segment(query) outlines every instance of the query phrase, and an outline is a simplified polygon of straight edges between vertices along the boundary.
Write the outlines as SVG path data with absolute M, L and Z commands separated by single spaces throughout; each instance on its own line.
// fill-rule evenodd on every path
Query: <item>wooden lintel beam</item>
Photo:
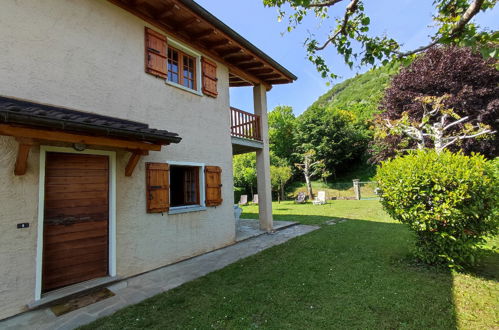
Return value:
M 90 136 L 63 132 L 61 131 L 53 131 L 30 128 L 7 125 L 8 124 L 0 124 L 0 135 L 3 135 L 16 137 L 33 139 L 37 140 L 58 142 L 75 143 L 79 143 L 89 145 L 94 145 L 112 147 L 127 149 L 154 151 L 161 151 L 161 145 L 137 141 L 122 140 L 113 138 L 94 136 Z
M 256 76 L 260 77 L 258 78 L 265 79 L 280 78 L 283 76 L 277 73 L 272 73 L 274 74 L 261 74 Z
M 140 150 L 133 150 L 131 155 L 125 169 L 125 176 L 130 177 L 133 173 L 135 168 L 139 161 L 141 156 L 148 155 L 148 151 Z
M 27 162 L 30 150 L 33 144 L 33 141 L 28 139 L 18 139 L 19 144 L 18 147 L 18 152 L 15 165 L 14 172 L 15 176 L 20 176 L 25 174 L 27 170 Z
M 287 79 L 282 79 L 272 78 L 270 79 L 265 79 L 268 81 L 272 84 L 283 84 L 291 82 Z
M 247 82 L 239 82 L 235 83 L 231 83 L 230 82 L 229 87 L 241 87 L 252 86 L 252 84 Z

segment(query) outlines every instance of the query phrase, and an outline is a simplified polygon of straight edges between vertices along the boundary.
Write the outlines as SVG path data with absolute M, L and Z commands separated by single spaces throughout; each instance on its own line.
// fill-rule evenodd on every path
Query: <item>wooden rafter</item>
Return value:
M 175 4 L 171 3 L 173 4 L 168 5 L 164 8 L 162 12 L 158 17 L 158 19 L 162 20 L 173 14 L 174 9 L 175 10 L 179 10 L 181 8 Z
M 178 29 L 185 29 L 190 26 L 194 24 L 198 24 L 202 22 L 201 21 L 199 18 L 195 17 L 193 17 L 176 25 Z
M 276 73 L 271 73 L 273 74 L 264 74 L 256 75 L 259 77 L 263 79 L 268 79 L 277 78 L 281 77 L 281 75 Z
M 89 145 L 94 145 L 138 150 L 155 151 L 161 151 L 161 145 L 137 141 L 131 141 L 105 137 L 91 136 L 55 131 L 21 127 L 4 124 L 0 124 L 0 135 L 12 136 L 17 138 L 25 138 L 44 141 L 48 141 L 72 143 L 79 143 Z
M 251 63 L 240 65 L 240 68 L 248 70 L 247 69 L 259 68 L 264 67 L 264 64 L 260 62 L 253 62 L 255 63 Z
M 266 87 L 267 91 L 271 89 L 271 84 L 261 79 L 242 68 L 240 68 L 221 57 L 214 49 L 209 46 L 211 39 L 227 39 L 234 45 L 241 46 L 226 34 L 222 31 L 213 28 L 211 33 L 206 36 L 201 36 L 199 33 L 197 36 L 187 35 L 182 31 L 175 30 L 173 26 L 167 22 L 152 18 L 150 16 L 143 13 L 135 7 L 131 6 L 123 0 L 107 0 L 110 2 L 128 11 L 167 33 L 174 34 L 179 41 L 200 51 L 215 60 L 225 64 L 230 70 L 239 76 L 253 84 L 261 84 Z M 197 17 L 203 22 L 197 26 L 202 26 L 206 22 L 204 18 L 194 13 L 190 9 L 180 2 L 175 1 L 174 4 L 180 8 L 179 12 L 185 13 L 191 16 Z M 261 59 L 250 51 L 249 54 Z M 263 62 L 268 66 L 272 67 L 268 62 Z M 208 29 L 200 33 L 207 33 Z
M 197 40 L 208 37 L 209 36 L 216 33 L 215 29 L 207 29 L 198 33 L 194 34 L 191 36 L 193 40 Z
M 250 55 L 247 55 L 247 57 L 239 59 L 240 60 L 232 61 L 232 64 L 237 65 L 247 64 L 254 63 L 256 60 L 256 58 Z
M 254 74 L 256 75 L 266 73 L 270 73 L 274 72 L 274 70 L 270 68 L 252 68 L 247 70 L 250 71 Z
M 232 63 L 244 60 L 247 60 L 252 57 L 251 56 L 243 53 L 236 53 L 229 55 L 223 58 L 225 58 Z
M 223 39 L 221 40 L 216 41 L 212 42 L 209 42 L 205 43 L 205 46 L 211 49 L 213 49 L 224 46 L 229 46 L 233 44 L 233 42 L 228 39 Z
M 225 57 L 232 54 L 239 54 L 243 53 L 243 52 L 242 48 L 238 47 L 234 47 L 236 48 L 231 48 L 223 50 L 217 51 L 217 52 L 221 57 Z

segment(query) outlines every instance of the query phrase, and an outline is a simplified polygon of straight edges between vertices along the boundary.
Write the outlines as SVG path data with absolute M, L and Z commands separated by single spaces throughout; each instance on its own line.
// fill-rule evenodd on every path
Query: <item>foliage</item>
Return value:
M 278 192 L 278 196 L 280 196 L 280 201 L 285 199 L 284 193 L 285 185 L 289 180 L 292 176 L 292 171 L 291 167 L 287 166 L 273 166 L 273 164 L 270 168 L 271 182 L 272 187 Z
M 422 122 L 424 113 L 424 104 L 417 99 L 427 97 L 441 97 L 448 94 L 443 105 L 461 118 L 469 116 L 469 123 L 475 125 L 479 123 L 491 126 L 494 131 L 499 131 L 499 122 L 495 119 L 499 118 L 499 72 L 493 65 L 497 62 L 493 60 L 485 60 L 479 55 L 468 48 L 450 47 L 430 49 L 397 75 L 393 77 L 390 87 L 386 89 L 382 104 L 383 112 L 379 115 L 378 120 L 399 120 L 405 113 L 412 122 Z M 399 136 L 390 135 L 378 137 L 372 145 L 373 162 L 377 162 L 396 155 L 400 150 L 413 148 L 414 142 L 406 142 Z M 499 155 L 499 142 L 496 136 L 488 139 L 469 139 L 450 149 L 454 151 L 461 149 L 467 154 L 474 152 L 479 152 L 490 158 Z M 454 130 L 464 130 L 464 124 L 454 126 Z
M 270 149 L 273 152 L 274 156 L 278 157 L 287 161 L 288 165 L 292 165 L 293 162 L 291 156 L 293 152 L 296 129 L 296 119 L 293 113 L 292 107 L 286 106 L 276 106 L 268 115 Z
M 373 69 L 337 84 L 311 105 L 310 108 L 320 107 L 348 111 L 353 113 L 359 122 L 365 123 L 371 120 L 374 114 L 379 113 L 379 104 L 383 96 L 383 93 L 389 82 L 392 76 L 400 71 L 400 66 L 396 63 L 390 63 L 390 64 Z
M 440 97 L 430 96 L 415 98 L 422 104 L 423 110 L 421 121 L 417 121 L 410 118 L 407 112 L 403 113 L 401 118 L 396 120 L 380 120 L 377 124 L 377 135 L 384 139 L 389 134 L 399 136 L 406 136 L 410 139 L 416 142 L 418 149 L 423 149 L 429 145 L 433 147 L 438 154 L 445 149 L 455 145 L 459 145 L 466 140 L 479 138 L 487 134 L 494 134 L 489 125 L 485 125 L 481 123 L 473 124 L 469 122 L 469 116 L 461 117 L 451 108 L 447 108 L 444 103 L 450 96 L 446 94 Z
M 246 192 L 251 192 L 252 195 L 254 190 L 253 190 L 256 186 L 257 181 L 256 164 L 256 157 L 255 153 L 245 153 L 247 154 L 235 155 L 233 158 L 233 172 L 234 186 L 244 188 Z
M 474 265 L 478 245 L 482 243 L 487 235 L 497 234 L 499 222 L 499 177 L 497 173 L 498 161 L 488 161 L 481 155 L 466 156 L 445 151 L 439 154 L 434 151 L 421 150 L 383 163 L 378 170 L 377 177 L 381 193 L 383 207 L 394 219 L 406 224 L 416 233 L 417 238 L 415 255 L 424 262 L 431 264 L 447 264 L 453 267 Z
M 325 41 L 319 41 L 316 35 L 312 34 L 304 41 L 309 60 L 316 65 L 317 69 L 325 79 L 328 75 L 332 78 L 338 77 L 330 69 L 327 62 L 320 52 L 330 45 L 334 47 L 339 55 L 343 57 L 345 63 L 351 67 L 357 63 L 361 65 L 374 65 L 379 62 L 386 64 L 391 60 L 406 58 L 439 44 L 449 44 L 475 47 L 485 55 L 490 57 L 499 56 L 496 49 L 499 38 L 499 33 L 494 33 L 480 27 L 472 21 L 476 14 L 493 8 L 497 0 L 433 0 L 435 11 L 433 18 L 433 26 L 438 31 L 431 37 L 431 42 L 416 49 L 403 52 L 400 47 L 402 43 L 384 34 L 374 35 L 370 34 L 371 19 L 365 11 L 363 0 L 263 0 L 264 5 L 278 8 L 279 13 L 278 21 L 288 17 L 288 31 L 291 31 L 299 25 L 307 15 L 313 15 L 322 22 L 327 22 L 334 17 L 336 27 L 331 28 Z M 331 15 L 330 11 L 339 7 L 343 3 L 348 3 L 342 11 L 342 15 Z M 388 20 L 392 12 L 387 12 Z M 330 23 L 324 25 L 330 27 Z
M 316 158 L 324 162 L 324 169 L 334 174 L 343 170 L 349 167 L 354 163 L 362 159 L 370 138 L 370 134 L 363 124 L 358 122 L 354 114 L 351 112 L 340 110 L 335 111 L 331 109 L 319 107 L 311 107 L 304 112 L 298 119 L 297 128 L 297 151 L 302 154 L 313 149 L 316 153 Z
M 406 227 L 391 220 L 382 210 L 378 201 L 334 201 L 329 205 L 294 204 L 290 201 L 272 205 L 275 220 L 297 221 L 302 224 L 322 226 L 318 230 L 273 247 L 142 302 L 128 307 L 84 327 L 86 329 L 205 329 L 210 327 L 220 329 L 416 329 L 490 329 L 497 327 L 499 259 L 491 257 L 477 273 L 452 273 L 408 264 L 405 256 L 409 253 L 408 244 L 414 239 Z M 243 219 L 258 218 L 258 205 L 243 206 Z M 324 225 L 331 219 L 349 219 L 335 225 Z M 286 230 L 294 231 L 296 227 Z
M 321 160 L 317 160 L 316 153 L 315 149 L 311 149 L 303 153 L 301 157 L 302 163 L 296 163 L 295 165 L 303 174 L 307 187 L 307 194 L 309 199 L 313 199 L 313 192 L 311 182 L 312 177 L 316 176 L 316 175 L 324 170 L 324 162 Z

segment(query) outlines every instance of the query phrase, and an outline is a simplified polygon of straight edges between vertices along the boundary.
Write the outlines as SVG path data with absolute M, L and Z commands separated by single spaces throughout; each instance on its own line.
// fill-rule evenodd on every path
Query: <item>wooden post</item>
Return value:
M 27 162 L 29 154 L 30 149 L 33 145 L 33 141 L 29 139 L 17 139 L 19 143 L 17 157 L 15 166 L 14 173 L 16 176 L 20 176 L 25 174 L 27 170 Z
M 358 179 L 354 179 L 353 181 L 353 185 L 355 193 L 355 196 L 356 200 L 360 200 L 361 198 L 360 184 L 360 180 Z

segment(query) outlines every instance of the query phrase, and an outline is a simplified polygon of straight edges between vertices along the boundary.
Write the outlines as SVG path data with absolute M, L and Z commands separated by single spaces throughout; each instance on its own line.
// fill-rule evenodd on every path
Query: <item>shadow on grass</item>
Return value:
M 482 248 L 479 252 L 479 261 L 478 265 L 470 270 L 464 271 L 464 273 L 487 280 L 491 280 L 499 282 L 499 252 L 489 249 Z
M 301 329 L 307 328 L 362 329 L 424 329 L 428 328 L 453 329 L 457 328 L 452 290 L 452 275 L 446 271 L 438 271 L 409 265 L 406 261 L 412 236 L 403 225 L 358 219 L 351 219 L 334 225 L 323 225 L 321 229 L 266 250 L 199 279 L 130 307 L 86 327 L 112 329 L 135 328 L 200 328 L 245 329 L 258 327 L 276 329 L 282 328 Z M 304 222 L 322 224 L 336 217 L 322 216 L 306 216 L 313 219 L 306 220 L 295 214 L 276 215 L 276 220 L 286 220 L 297 221 L 298 217 Z

